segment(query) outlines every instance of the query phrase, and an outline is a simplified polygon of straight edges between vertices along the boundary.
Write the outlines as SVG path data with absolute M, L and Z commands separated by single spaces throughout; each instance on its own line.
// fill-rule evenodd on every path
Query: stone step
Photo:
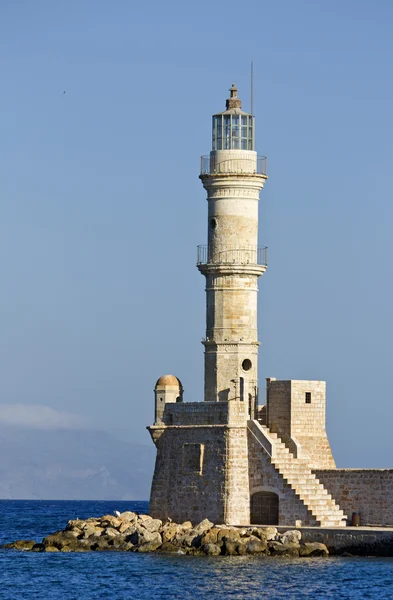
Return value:
M 330 495 L 311 470 L 308 460 L 303 458 L 295 458 L 276 433 L 271 433 L 267 427 L 262 427 L 267 436 L 274 440 L 275 457 L 271 459 L 272 464 L 281 476 L 285 485 L 292 489 L 296 495 L 306 508 L 310 516 L 308 521 L 316 525 L 328 527 L 340 527 L 346 525 L 344 513 L 335 502 L 331 495 Z

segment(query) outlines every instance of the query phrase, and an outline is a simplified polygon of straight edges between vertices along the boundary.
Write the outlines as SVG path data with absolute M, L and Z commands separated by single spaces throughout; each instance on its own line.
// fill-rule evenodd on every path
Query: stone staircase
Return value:
M 285 484 L 289 486 L 306 507 L 314 521 L 313 525 L 324 527 L 346 527 L 346 516 L 336 503 L 332 497 L 312 472 L 306 458 L 295 458 L 276 433 L 271 432 L 266 426 L 262 426 L 257 420 L 248 421 L 248 428 L 270 457 L 271 463 L 282 477 Z

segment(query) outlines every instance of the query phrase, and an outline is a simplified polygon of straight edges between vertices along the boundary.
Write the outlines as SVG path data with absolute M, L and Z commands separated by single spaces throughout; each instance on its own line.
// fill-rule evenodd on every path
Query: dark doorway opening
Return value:
M 254 493 L 251 497 L 251 524 L 270 525 L 278 525 L 279 515 L 279 498 L 276 493 L 263 491 Z

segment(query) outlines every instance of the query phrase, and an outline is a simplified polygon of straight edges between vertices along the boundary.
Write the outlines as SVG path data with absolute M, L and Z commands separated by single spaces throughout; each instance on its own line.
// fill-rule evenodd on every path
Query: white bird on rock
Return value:
M 116 510 L 115 509 L 114 514 L 116 517 L 120 517 L 121 515 L 122 514 L 118 511 Z

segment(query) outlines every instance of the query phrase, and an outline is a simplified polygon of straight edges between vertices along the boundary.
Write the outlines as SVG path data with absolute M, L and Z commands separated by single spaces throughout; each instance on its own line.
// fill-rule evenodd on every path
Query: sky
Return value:
M 269 246 L 269 269 L 259 282 L 260 394 L 265 395 L 265 378 L 327 380 L 327 429 L 338 467 L 393 467 L 393 392 L 391 387 L 393 324 L 392 230 L 393 98 L 393 5 L 390 0 L 280 0 L 251 0 L 246 5 L 230 0 L 162 1 L 99 0 L 1 0 L 0 5 L 0 325 L 0 422 L 47 428 L 89 428 L 107 431 L 127 440 L 151 444 L 145 427 L 153 422 L 153 387 L 158 376 L 171 372 L 182 380 L 187 401 L 203 400 L 204 280 L 195 267 L 197 245 L 207 242 L 207 204 L 199 175 L 199 157 L 211 150 L 211 115 L 223 109 L 230 85 L 236 83 L 246 111 L 250 105 L 250 60 L 254 62 L 257 151 L 268 158 L 268 178 L 260 200 L 260 245 Z

